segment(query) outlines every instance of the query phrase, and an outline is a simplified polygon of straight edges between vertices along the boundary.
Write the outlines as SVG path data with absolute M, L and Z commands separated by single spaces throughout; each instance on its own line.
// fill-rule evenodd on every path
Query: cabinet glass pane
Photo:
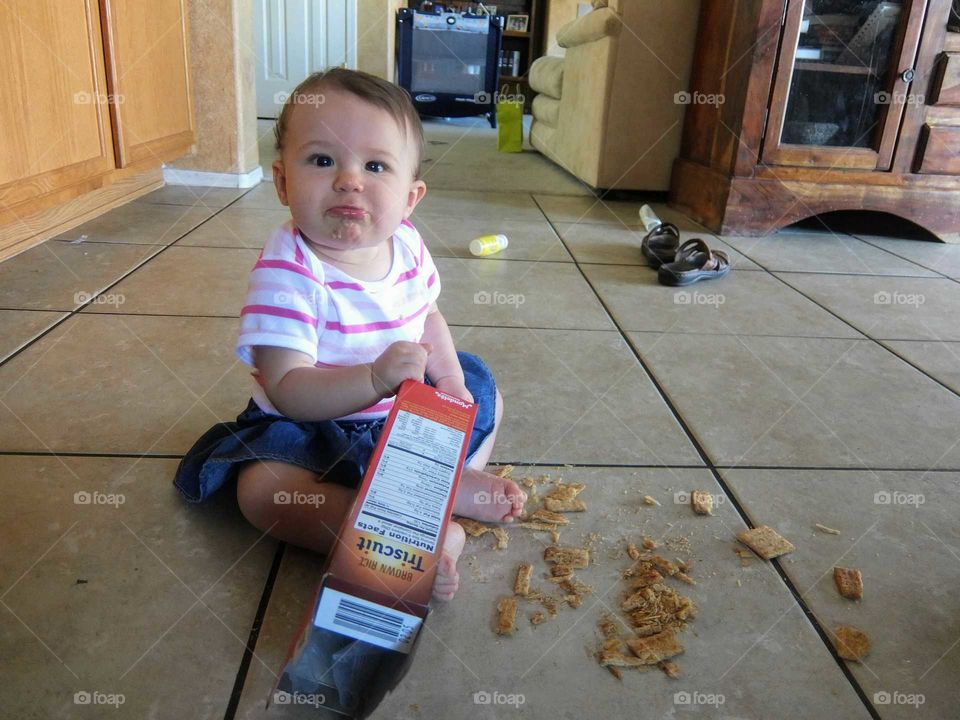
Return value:
M 890 62 L 903 9 L 902 0 L 805 0 L 795 63 L 781 140 L 785 144 L 855 147 L 872 147 L 878 125 L 888 107 L 889 99 L 885 91 L 888 86 Z

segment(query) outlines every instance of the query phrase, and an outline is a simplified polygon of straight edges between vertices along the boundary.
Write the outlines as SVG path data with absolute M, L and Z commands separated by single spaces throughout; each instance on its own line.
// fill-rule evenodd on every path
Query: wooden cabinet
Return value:
M 0 121 L 5 149 L 0 158 L 0 222 L 10 222 L 18 218 L 17 207 L 24 207 L 37 198 L 57 193 L 90 177 L 106 173 L 115 168 L 100 29 L 99 11 L 94 0 L 12 0 L 0 4 L 0 67 L 5 68 L 0 78 Z
M 135 173 L 156 168 L 188 151 L 194 140 L 187 55 L 186 9 L 182 0 L 153 0 L 148 3 L 126 0 L 8 0 L 0 4 L 0 65 L 5 69 L 0 80 L 0 122 L 6 152 L 0 153 L 0 257 L 13 245 L 23 245 L 29 235 L 42 232 L 41 221 L 24 219 L 90 192 L 129 179 Z M 70 219 L 58 216 L 61 224 Z
M 671 202 L 722 234 L 763 235 L 810 216 L 836 210 L 875 210 L 899 215 L 952 242 L 960 241 L 960 109 L 957 90 L 958 62 L 946 30 L 952 0 L 703 0 L 683 143 L 672 177 Z
M 188 69 L 187 14 L 184 0 L 167 0 L 145 3 L 140 0 L 101 0 L 108 79 L 116 101 L 111 104 L 118 167 L 125 167 L 137 161 L 176 157 L 192 144 L 194 127 L 190 99 L 190 85 Z

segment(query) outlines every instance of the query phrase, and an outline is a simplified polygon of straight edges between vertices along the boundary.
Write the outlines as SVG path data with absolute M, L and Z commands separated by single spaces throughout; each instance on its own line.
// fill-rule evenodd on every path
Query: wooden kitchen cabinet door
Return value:
M 17 205 L 45 196 L 55 201 L 59 193 L 112 170 L 114 161 L 98 7 L 95 0 L 7 0 L 0 4 L 0 118 L 0 131 L 6 148 L 0 155 L 0 223 L 4 224 L 22 219 Z
M 110 104 L 118 166 L 126 167 L 136 163 L 155 164 L 173 159 L 186 153 L 194 141 L 194 125 L 189 74 L 187 10 L 185 0 L 100 0 L 106 58 L 107 79 L 112 95 Z

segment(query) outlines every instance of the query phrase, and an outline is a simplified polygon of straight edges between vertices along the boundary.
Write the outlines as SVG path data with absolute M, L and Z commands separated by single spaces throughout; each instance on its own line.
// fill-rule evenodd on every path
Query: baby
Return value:
M 285 103 L 275 129 L 280 159 L 273 164 L 274 183 L 280 200 L 293 218 L 269 237 L 251 274 L 237 342 L 238 357 L 255 368 L 252 399 L 235 423 L 222 423 L 210 429 L 182 459 L 174 483 L 187 498 L 198 503 L 235 478 L 239 509 L 254 526 L 281 540 L 325 554 L 330 551 L 340 525 L 351 506 L 374 445 L 402 380 L 427 381 L 444 392 L 478 404 L 478 414 L 453 510 L 458 515 L 485 521 L 510 522 L 520 515 L 527 497 L 515 483 L 485 472 L 502 414 L 502 400 L 489 370 L 477 356 L 457 352 L 447 324 L 436 303 L 441 288 L 436 268 L 419 234 L 408 218 L 427 192 L 419 172 L 424 145 L 422 125 L 408 95 L 399 87 L 366 73 L 338 68 L 306 78 Z M 449 523 L 433 594 L 442 601 L 452 598 L 460 583 L 456 563 L 466 539 L 461 525 Z

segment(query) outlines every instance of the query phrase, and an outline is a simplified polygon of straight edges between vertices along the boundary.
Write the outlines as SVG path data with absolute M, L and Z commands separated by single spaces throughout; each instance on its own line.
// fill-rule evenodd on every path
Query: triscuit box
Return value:
M 295 640 L 268 703 L 311 705 L 330 714 L 359 718 L 367 717 L 382 699 L 401 680 L 413 656 L 423 623 L 428 615 L 435 575 L 476 414 L 476 406 L 417 381 L 404 381 L 372 455 L 356 499 L 339 532 L 310 613 Z

